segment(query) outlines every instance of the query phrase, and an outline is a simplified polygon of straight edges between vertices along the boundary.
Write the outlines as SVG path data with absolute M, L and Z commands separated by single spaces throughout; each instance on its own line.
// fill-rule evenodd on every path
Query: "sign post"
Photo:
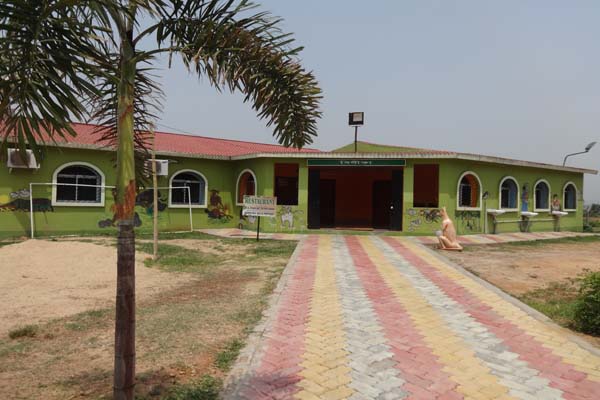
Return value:
M 252 216 L 257 217 L 257 231 L 256 240 L 259 241 L 260 223 L 260 216 L 272 217 L 276 217 L 276 212 L 277 198 L 275 197 L 253 196 L 245 195 L 243 199 L 243 205 L 242 216 Z

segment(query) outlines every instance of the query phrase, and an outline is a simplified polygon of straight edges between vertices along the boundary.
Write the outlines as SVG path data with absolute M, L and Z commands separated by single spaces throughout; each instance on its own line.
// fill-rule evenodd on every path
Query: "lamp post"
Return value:
M 349 126 L 354 126 L 355 130 L 354 148 L 354 152 L 357 153 L 357 141 L 358 127 L 364 125 L 364 112 L 350 112 L 349 115 Z
M 563 162 L 563 166 L 565 166 L 568 157 L 576 155 L 588 153 L 594 146 L 596 143 L 595 141 L 590 143 L 586 146 L 584 151 L 580 152 L 573 153 L 566 155 Z

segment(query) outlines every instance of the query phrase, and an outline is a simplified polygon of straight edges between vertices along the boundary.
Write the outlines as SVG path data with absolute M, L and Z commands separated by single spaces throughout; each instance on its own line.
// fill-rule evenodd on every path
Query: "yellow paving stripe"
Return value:
M 599 357 L 584 349 L 568 338 L 568 333 L 562 328 L 543 323 L 532 317 L 520 308 L 505 300 L 494 292 L 483 287 L 477 282 L 459 272 L 429 253 L 421 247 L 405 239 L 394 238 L 449 278 L 466 289 L 473 295 L 491 307 L 500 315 L 505 318 L 537 339 L 545 347 L 549 349 L 566 363 L 573 366 L 577 370 L 588 374 L 588 379 L 593 381 L 600 382 L 600 357 Z
M 370 238 L 360 237 L 359 241 L 367 254 L 373 262 L 381 276 L 394 293 L 397 300 L 404 308 L 414 323 L 416 329 L 423 337 L 424 341 L 435 355 L 439 357 L 439 362 L 446 366 L 442 369 L 450 375 L 450 379 L 458 384 L 456 391 L 471 399 L 508 399 L 512 398 L 508 393 L 508 389 L 500 383 L 497 377 L 491 374 L 489 369 L 475 356 L 475 352 L 459 337 L 450 329 L 442 318 L 402 274 L 394 266 L 390 264 L 380 250 L 372 243 Z
M 320 236 L 318 244 L 317 265 L 309 318 L 305 338 L 305 348 L 301 365 L 304 369 L 298 374 L 303 378 L 297 385 L 302 389 L 293 397 L 304 400 L 319 398 L 335 400 L 347 398 L 353 394 L 354 390 L 349 387 L 351 381 L 348 352 L 345 350 L 346 340 L 338 291 L 336 285 L 333 262 L 331 236 Z

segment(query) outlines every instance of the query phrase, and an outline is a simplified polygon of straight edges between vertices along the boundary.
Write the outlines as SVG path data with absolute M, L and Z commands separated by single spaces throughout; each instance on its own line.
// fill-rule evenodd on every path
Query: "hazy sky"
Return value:
M 522 1 L 472 1 L 385 0 L 371 1 L 261 0 L 262 7 L 285 19 L 284 29 L 295 33 L 298 43 L 305 46 L 301 62 L 316 74 L 324 93 L 323 114 L 315 146 L 327 151 L 353 141 L 353 130 L 347 126 L 347 112 L 365 111 L 366 126 L 359 131 L 360 139 L 373 142 L 470 152 L 561 164 L 564 154 L 581 150 L 590 142 L 600 139 L 600 1 Z M 187 75 L 180 66 L 161 72 L 167 97 L 162 124 L 202 135 L 273 143 L 270 129 L 257 118 L 249 105 L 242 103 L 240 95 L 218 94 L 208 84 Z M 599 169 L 600 144 L 588 154 L 570 159 L 569 165 Z M 600 176 L 586 176 L 585 200 L 600 202 Z

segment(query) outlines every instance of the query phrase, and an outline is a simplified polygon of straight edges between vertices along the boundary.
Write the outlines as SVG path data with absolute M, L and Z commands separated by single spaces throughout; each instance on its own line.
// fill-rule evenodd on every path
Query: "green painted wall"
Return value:
M 499 186 L 502 179 L 509 175 L 516 179 L 520 188 L 528 182 L 530 191 L 530 211 L 533 211 L 533 186 L 541 177 L 549 182 L 552 194 L 558 194 L 562 202 L 562 191 L 566 182 L 573 181 L 578 189 L 578 210 L 561 219 L 562 230 L 582 230 L 583 218 L 583 174 L 558 171 L 455 160 L 426 160 L 408 159 L 404 172 L 403 234 L 433 234 L 441 227 L 437 209 L 413 208 L 413 165 L 420 163 L 427 164 L 440 163 L 439 197 L 440 207 L 445 206 L 461 234 L 482 232 L 485 225 L 484 211 L 465 212 L 457 211 L 457 188 L 459 177 L 466 171 L 474 171 L 480 178 L 484 191 L 488 191 L 490 196 L 486 204 L 488 209 L 499 208 Z M 206 160 L 168 157 L 176 162 L 169 164 L 169 177 L 159 177 L 159 186 L 168 186 L 170 177 L 178 171 L 190 169 L 202 173 L 208 181 L 208 204 L 206 208 L 193 208 L 193 228 L 239 227 L 256 230 L 256 219 L 241 218 L 241 207 L 235 204 L 236 182 L 241 171 L 251 169 L 256 176 L 259 195 L 274 196 L 274 164 L 279 163 L 299 163 L 299 203 L 294 206 L 278 206 L 277 218 L 261 218 L 261 230 L 273 232 L 298 232 L 307 230 L 308 169 L 306 160 L 294 158 L 264 158 L 235 161 Z M 51 183 L 54 170 L 68 162 L 83 161 L 93 164 L 104 173 L 106 186 L 115 182 L 112 153 L 92 150 L 49 148 L 39 170 L 14 170 L 10 173 L 5 164 L 0 165 L 0 237 L 27 236 L 30 230 L 28 198 L 22 198 L 22 189 L 28 189 L 30 182 Z M 78 233 L 91 233 L 114 229 L 114 227 L 101 228 L 102 222 L 112 219 L 111 207 L 113 203 L 111 190 L 106 190 L 104 207 L 50 206 L 51 186 L 36 186 L 33 191 L 34 205 L 34 222 L 36 235 L 48 235 Z M 189 230 L 189 208 L 165 208 L 159 212 L 159 230 Z M 152 227 L 152 209 L 143 202 L 135 208 L 142 222 L 138 230 L 150 231 Z M 553 230 L 553 221 L 535 222 L 551 219 L 548 213 L 542 213 L 533 219 L 532 232 Z M 518 232 L 520 225 L 516 222 L 498 224 L 498 232 Z M 498 218 L 502 221 L 519 220 L 519 212 L 510 212 Z M 160 189 L 162 202 L 168 203 L 168 190 Z M 492 230 L 491 218 L 488 217 L 488 232 Z
M 455 222 L 459 234 L 482 233 L 485 227 L 485 219 L 482 206 L 480 211 L 463 211 L 457 210 L 457 189 L 459 179 L 464 172 L 471 171 L 475 172 L 481 180 L 482 192 L 489 191 L 489 198 L 485 203 L 486 209 L 500 209 L 499 192 L 501 180 L 508 175 L 515 178 L 519 186 L 520 192 L 526 182 L 529 187 L 529 211 L 533 211 L 533 189 L 536 182 L 540 179 L 548 180 L 551 195 L 557 194 L 562 203 L 564 185 L 568 182 L 574 182 L 578 190 L 577 213 L 570 212 L 568 216 L 562 217 L 560 225 L 563 230 L 581 231 L 583 227 L 583 174 L 533 168 L 501 165 L 490 163 L 479 163 L 451 159 L 453 160 L 440 160 L 439 206 L 447 208 L 448 213 Z M 434 217 L 431 209 L 413 208 L 413 177 L 415 164 L 435 164 L 436 160 L 408 160 L 405 170 L 405 180 L 404 211 L 403 232 L 410 233 L 434 234 L 440 227 L 441 223 L 439 219 Z M 498 232 L 520 232 L 519 222 L 507 222 L 519 220 L 520 216 L 518 211 L 505 213 L 497 219 L 503 223 L 498 224 Z M 554 229 L 554 223 L 548 212 L 540 212 L 538 216 L 532 218 L 531 231 L 550 231 Z M 492 218 L 488 216 L 488 232 L 493 232 Z M 521 205 L 519 194 L 519 210 Z

